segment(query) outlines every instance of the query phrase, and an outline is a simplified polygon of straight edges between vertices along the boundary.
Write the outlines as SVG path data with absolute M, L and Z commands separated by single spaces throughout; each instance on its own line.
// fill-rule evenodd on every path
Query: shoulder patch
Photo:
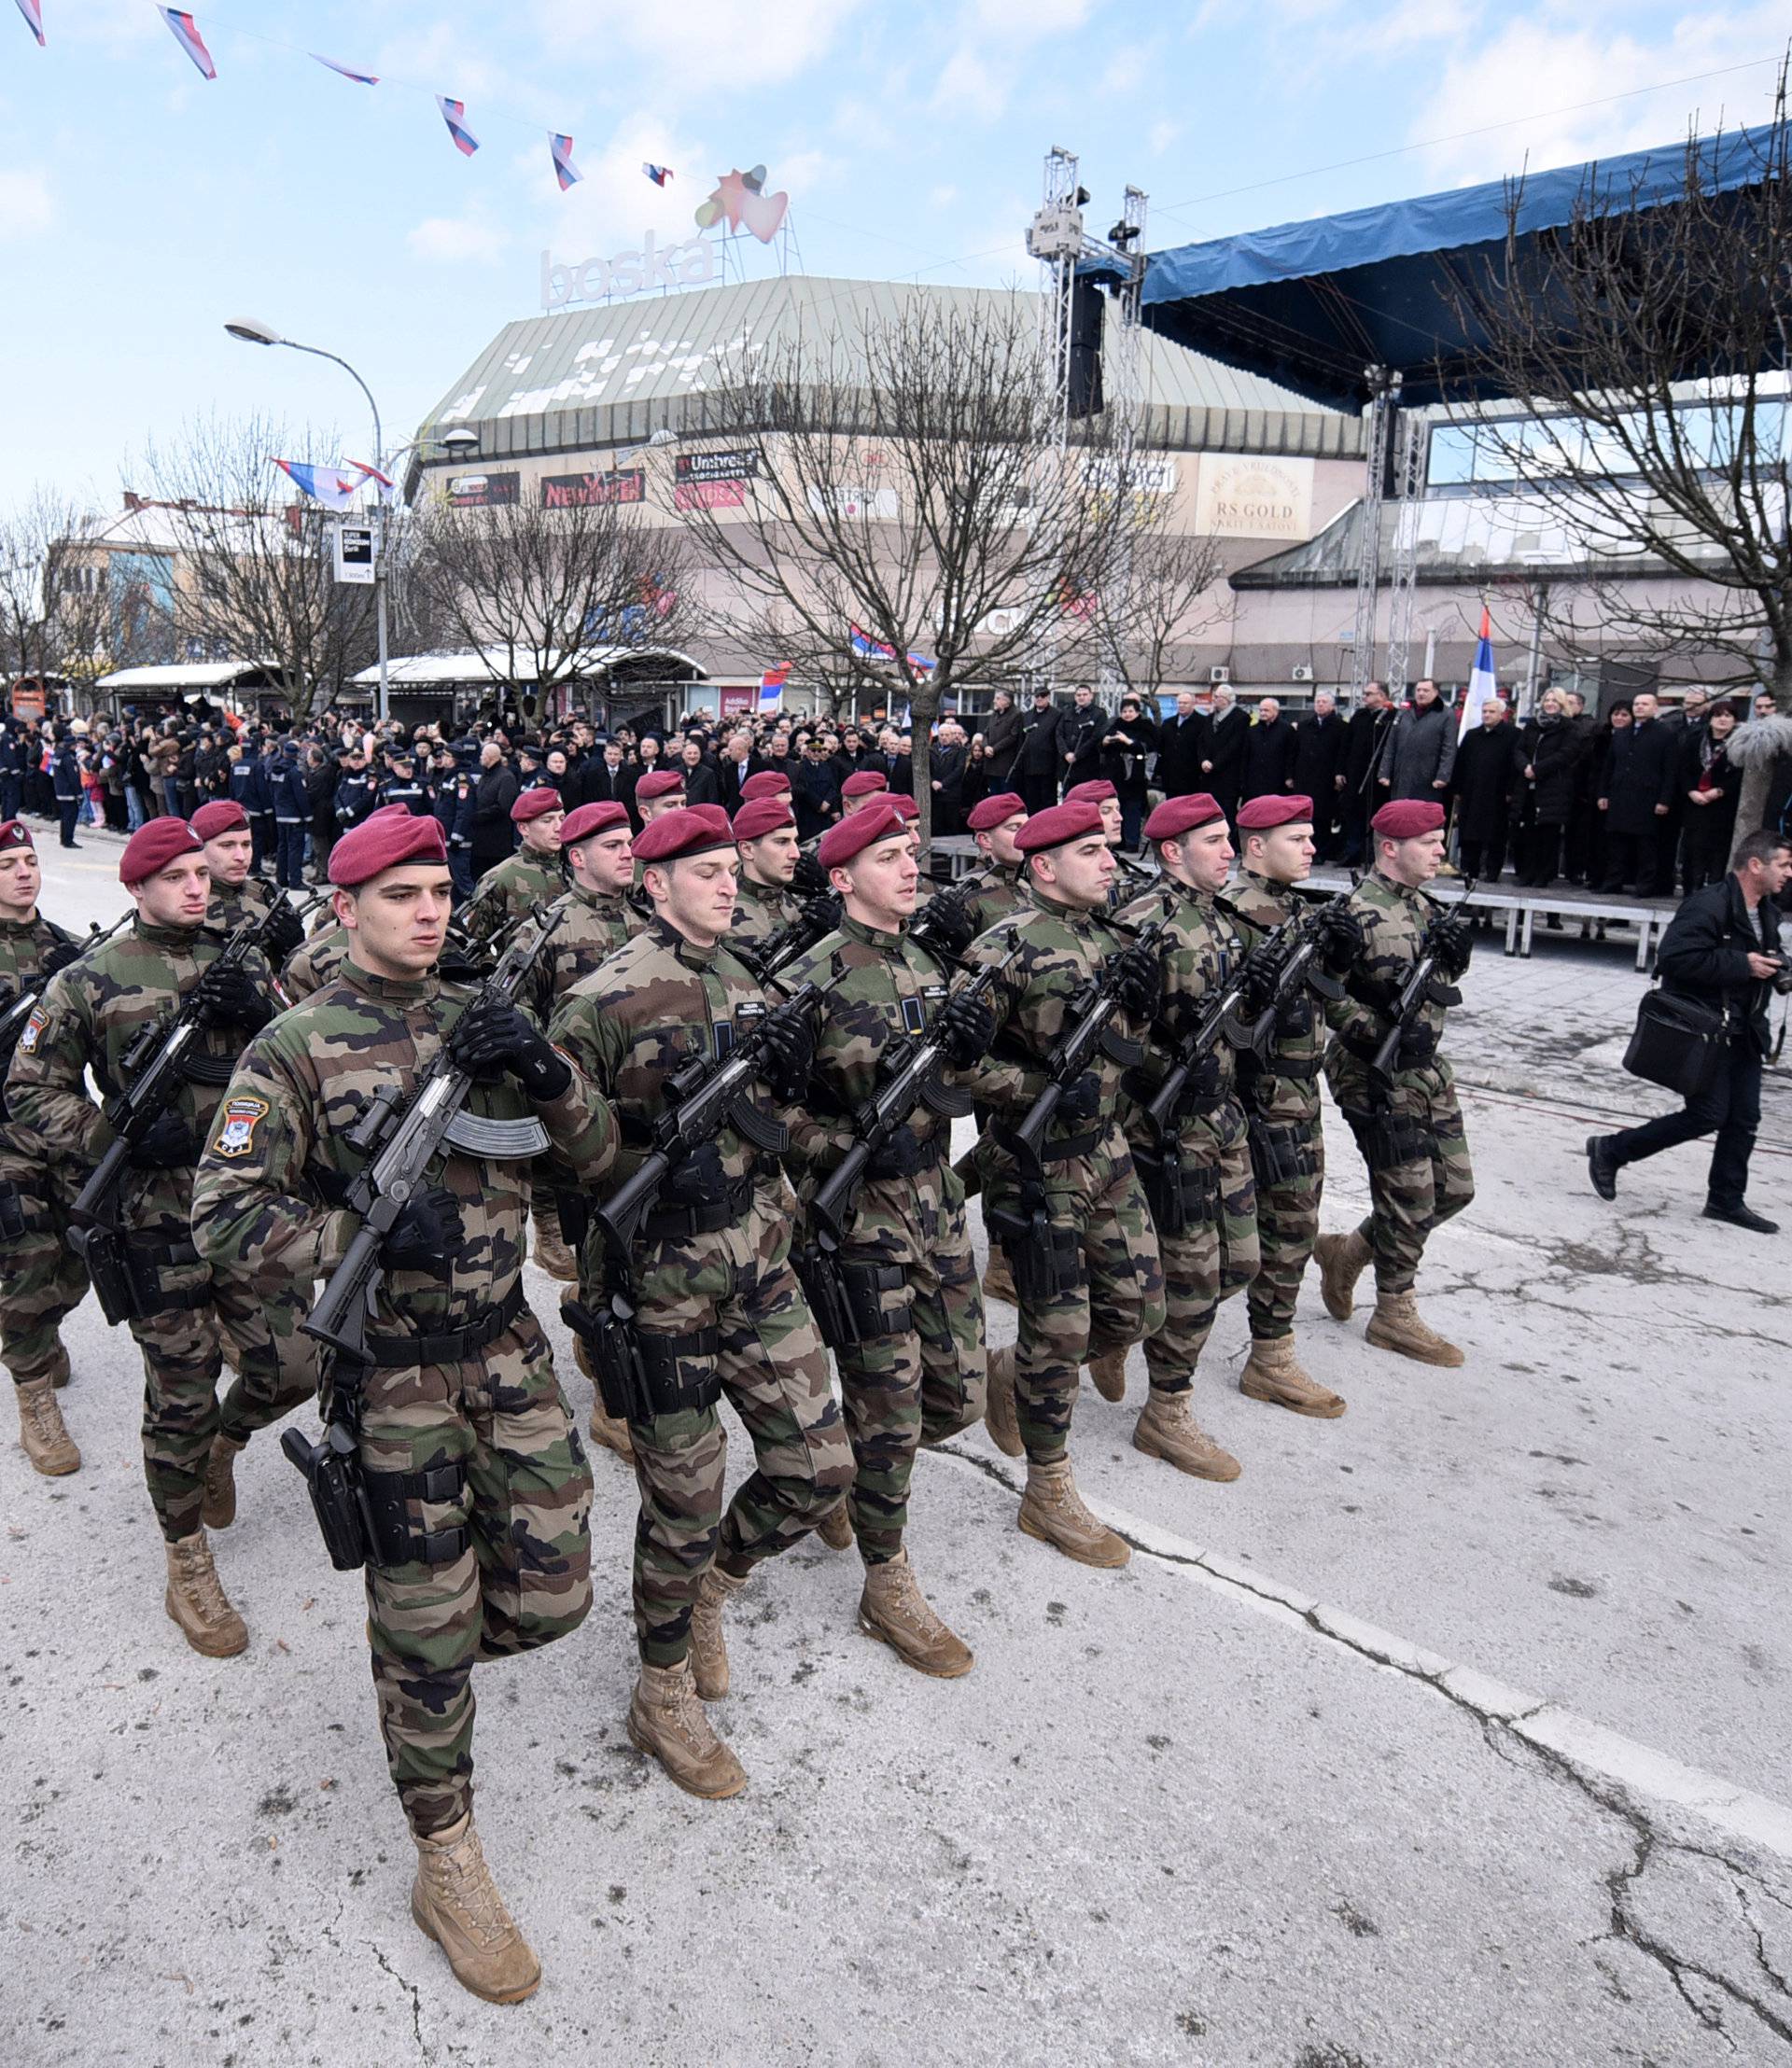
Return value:
M 247 1155 L 253 1150 L 256 1128 L 271 1111 L 269 1102 L 258 1097 L 240 1097 L 227 1101 L 222 1110 L 219 1127 L 213 1144 L 214 1153 L 227 1158 L 238 1158 Z
M 27 1055 L 36 1054 L 38 1041 L 47 1024 L 47 1016 L 40 1005 L 34 1008 L 28 1017 L 18 1045 L 21 1052 Z

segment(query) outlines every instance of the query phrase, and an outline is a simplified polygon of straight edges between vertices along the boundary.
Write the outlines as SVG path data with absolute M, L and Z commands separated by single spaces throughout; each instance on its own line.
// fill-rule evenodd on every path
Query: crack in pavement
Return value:
M 1180 1552 L 1148 1541 L 1136 1530 L 1110 1520 L 1110 1525 L 1138 1553 L 1165 1566 L 1197 1572 L 1207 1584 L 1245 1594 L 1282 1613 L 1334 1644 L 1435 1694 L 1476 1720 L 1488 1748 L 1514 1767 L 1535 1763 L 1629 1829 L 1631 1857 L 1616 1865 L 1605 1878 L 1612 1928 L 1602 1936 L 1628 1944 L 1659 1967 L 1701 2026 L 1720 2035 L 1733 2055 L 1739 2047 L 1716 2006 L 1699 2001 L 1687 1984 L 1691 1977 L 1754 2015 L 1769 2032 L 1792 2047 L 1792 1991 L 1768 1960 L 1764 1936 L 1755 1922 L 1744 1890 L 1750 1887 L 1783 1907 L 1790 1907 L 1752 1866 L 1723 1851 L 1665 1834 L 1617 1782 L 1608 1786 L 1558 1747 L 1519 1728 L 1556 1707 L 1546 1698 L 1519 1697 L 1514 1704 L 1505 1699 L 1515 1692 L 1434 1655 L 1395 1656 L 1373 1639 L 1396 1642 L 1388 1634 L 1291 1591 L 1257 1582 L 1230 1562 L 1219 1567 L 1208 1554 Z M 1684 1853 L 1721 1866 L 1737 1896 L 1743 1922 L 1754 1938 L 1756 1961 L 1774 1994 L 1786 2001 L 1787 2012 L 1659 1938 L 1639 1918 L 1633 1898 L 1657 1851 Z M 1013 1494 L 1021 1491 L 1004 1466 L 947 1443 L 935 1447 Z M 1469 1690 L 1478 1684 L 1487 1691 L 1478 1701 Z
M 421 2004 L 419 1988 L 398 1972 L 383 1950 L 374 1942 L 369 1941 L 370 1949 L 373 1951 L 380 1967 L 405 1991 L 411 2000 L 413 2034 L 419 2052 L 419 2058 L 427 2062 L 429 2059 L 428 2050 L 421 2031 Z

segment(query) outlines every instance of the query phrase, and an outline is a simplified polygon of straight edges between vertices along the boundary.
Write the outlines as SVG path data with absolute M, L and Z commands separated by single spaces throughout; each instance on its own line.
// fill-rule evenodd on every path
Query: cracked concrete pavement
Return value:
M 1232 1487 L 1192 1484 L 1130 1449 L 1128 1404 L 1081 1398 L 1074 1446 L 1085 1490 L 1140 1546 L 1122 1574 L 1078 1570 L 1015 1530 L 1015 1468 L 975 1432 L 917 1467 L 913 1550 L 923 1584 L 979 1656 L 964 1683 L 926 1683 L 854 1630 L 855 1563 L 810 1544 L 758 1576 L 730 1622 L 737 1686 L 720 1717 L 752 1776 L 744 1797 L 709 1807 L 679 1796 L 627 1746 L 629 1476 L 598 1456 L 595 1608 L 583 1630 L 538 1657 L 480 1670 L 479 1817 L 489 1854 L 547 1969 L 538 1998 L 505 2011 L 466 1998 L 407 1916 L 411 1852 L 380 1762 L 356 1583 L 328 1569 L 296 1476 L 264 1438 L 242 1460 L 240 1521 L 219 1540 L 220 1567 L 252 1629 L 244 1659 L 199 1660 L 167 1623 L 134 1434 L 138 1361 L 88 1303 L 68 1331 L 77 1376 L 64 1402 L 89 1462 L 74 1479 L 46 1483 L 0 1445 L 0 1623 L 8 1872 L 0 1887 L 0 2047 L 8 2062 L 497 2063 L 611 2054 L 638 2061 L 1153 2061 L 1295 2068 L 1792 2061 L 1792 1759 L 1787 1756 L 1783 1242 L 1751 1240 L 1696 1219 L 1703 1165 L 1692 1150 L 1626 1174 L 1616 1210 L 1584 1187 L 1585 1116 L 1644 1107 L 1615 1066 L 1639 986 L 1627 957 L 1540 940 L 1531 964 L 1477 958 L 1450 1045 L 1463 1076 L 1480 1196 L 1437 1241 L 1421 1287 L 1428 1312 L 1471 1353 L 1457 1374 L 1379 1356 L 1306 1297 L 1301 1325 L 1309 1363 L 1351 1401 L 1336 1424 L 1276 1415 L 1236 1393 L 1245 1318 L 1225 1311 L 1197 1385 L 1197 1411 L 1246 1465 Z M 49 856 L 49 911 L 104 919 L 119 908 L 106 845 Z M 1756 1194 L 1766 1211 L 1792 1209 L 1792 1097 L 1773 1076 Z M 1362 1203 L 1361 1170 L 1334 1116 L 1331 1226 Z

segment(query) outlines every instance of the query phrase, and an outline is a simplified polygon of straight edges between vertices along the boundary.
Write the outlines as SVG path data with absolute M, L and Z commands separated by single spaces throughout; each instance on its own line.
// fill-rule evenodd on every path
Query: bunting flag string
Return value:
M 46 46 L 46 38 L 42 21 L 41 0 L 17 0 L 20 10 L 40 47 Z
M 351 81 L 371 87 L 380 84 L 378 76 L 366 74 L 318 53 L 311 52 L 314 61 L 334 73 Z
M 341 466 L 330 467 L 273 457 L 273 464 L 284 471 L 303 495 L 335 512 L 352 509 L 354 496 L 372 469 L 355 474 Z
M 573 138 L 569 135 L 550 132 L 550 148 L 553 167 L 560 189 L 564 192 L 584 176 L 577 169 L 572 161 Z
M 465 156 L 469 158 L 480 148 L 478 140 L 466 126 L 464 102 L 438 94 L 437 103 L 455 146 Z
M 657 187 L 664 189 L 674 176 L 672 169 L 649 162 L 643 162 L 641 169 L 644 175 Z
M 364 481 L 370 481 L 376 484 L 379 500 L 383 503 L 390 502 L 395 487 L 395 481 L 376 466 L 349 457 L 344 464 L 357 471 Z
M 191 13 L 166 7 L 158 7 L 171 32 L 204 78 L 215 81 L 217 77 L 216 66 Z

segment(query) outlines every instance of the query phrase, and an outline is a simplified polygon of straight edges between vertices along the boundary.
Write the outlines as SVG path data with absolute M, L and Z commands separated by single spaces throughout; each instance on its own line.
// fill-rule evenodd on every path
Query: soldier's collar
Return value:
M 0 916 L 0 935 L 24 936 L 34 932 L 40 922 L 40 915 L 35 906 L 26 918 L 15 919 Z
M 693 942 L 667 920 L 656 915 L 649 925 L 663 944 L 670 948 L 684 966 L 695 970 L 707 970 L 713 965 L 716 954 L 715 946 L 705 948 Z
M 1425 895 L 1421 888 L 1402 885 L 1385 874 L 1379 866 L 1373 871 L 1374 881 L 1404 901 L 1414 902 L 1421 901 Z
M 152 925 L 138 915 L 133 920 L 133 929 L 137 938 L 156 945 L 174 947 L 190 951 L 205 929 L 203 920 L 189 928 Z
M 1096 908 L 1078 907 L 1053 898 L 1035 882 L 1031 889 L 1032 900 L 1042 911 L 1071 925 L 1080 927 L 1088 926 L 1099 917 L 1105 918 L 1111 915 L 1112 907 L 1106 904 Z
M 869 946 L 887 951 L 900 943 L 905 931 L 905 927 L 892 932 L 874 928 L 843 913 L 839 925 L 839 930 L 848 937 Z
M 571 887 L 573 896 L 580 901 L 595 910 L 604 911 L 621 907 L 625 901 L 627 893 L 620 891 L 603 895 L 581 883 L 574 882 Z
M 435 997 L 441 981 L 432 971 L 420 978 L 394 979 L 377 975 L 353 961 L 352 951 L 340 967 L 339 976 L 357 994 L 370 999 L 402 1003 L 414 1002 Z

